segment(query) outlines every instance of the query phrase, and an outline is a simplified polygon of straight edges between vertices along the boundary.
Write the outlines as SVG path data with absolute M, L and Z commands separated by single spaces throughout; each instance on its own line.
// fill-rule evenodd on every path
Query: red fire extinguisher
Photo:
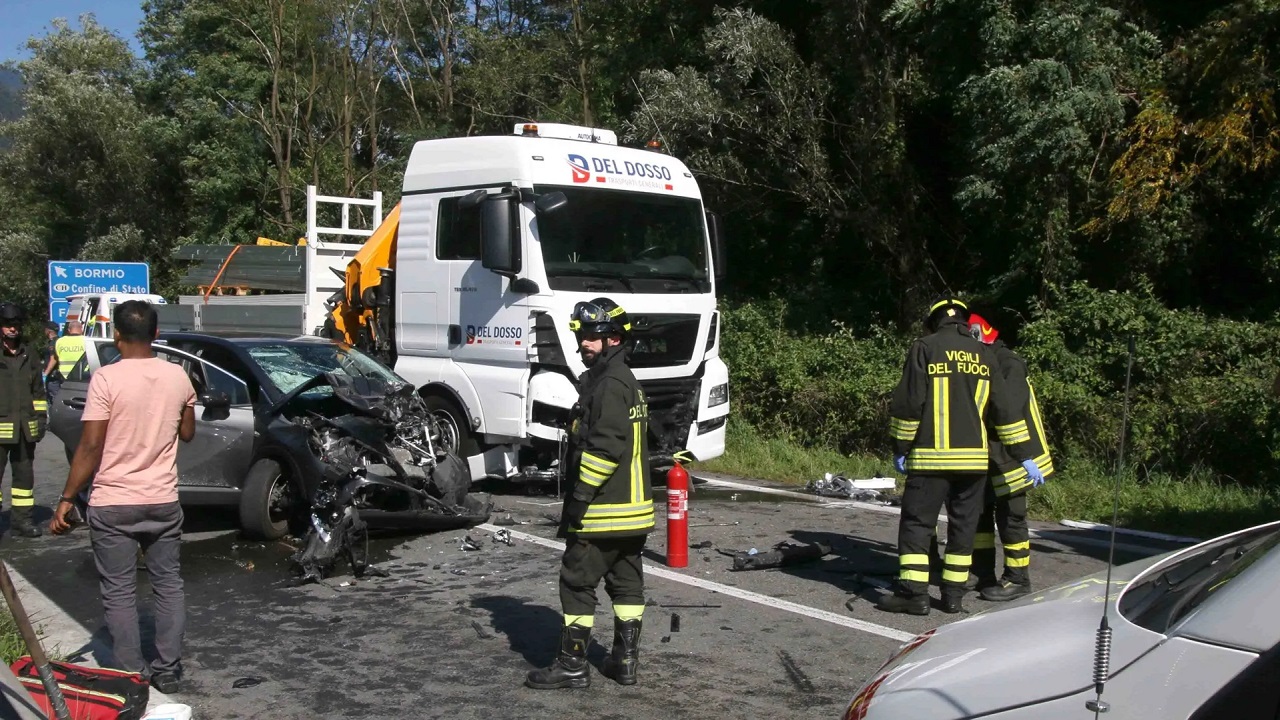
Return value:
M 682 568 L 688 566 L 688 500 L 689 474 L 678 461 L 668 473 L 667 478 L 668 510 L 667 515 L 667 566 L 675 568 Z

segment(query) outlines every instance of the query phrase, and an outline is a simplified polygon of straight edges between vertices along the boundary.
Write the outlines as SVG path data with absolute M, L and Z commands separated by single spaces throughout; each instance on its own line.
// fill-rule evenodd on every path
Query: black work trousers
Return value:
M 899 532 L 900 593 L 907 596 L 927 594 L 930 575 L 929 553 L 940 511 L 945 503 L 948 516 L 948 529 L 946 553 L 943 558 L 942 585 L 944 594 L 962 594 L 969 575 L 974 538 L 978 520 L 983 507 L 983 491 L 988 482 L 985 474 L 948 473 L 931 475 L 908 475 L 901 508 Z
M 10 491 L 10 504 L 15 509 L 25 508 L 25 512 L 29 513 L 34 504 L 34 480 L 33 461 L 36 445 L 20 437 L 14 444 L 0 444 L 0 479 L 3 478 L 7 465 L 12 465 L 12 481 Z M 20 428 L 16 431 L 21 434 Z
M 560 574 L 560 594 L 562 609 L 566 617 L 593 615 L 597 602 L 596 589 L 601 579 L 604 578 L 606 591 L 615 606 L 643 606 L 645 601 L 642 561 L 641 555 L 646 541 L 645 535 L 615 538 L 584 539 L 573 534 L 567 539 Z
M 988 482 L 984 500 L 984 508 L 978 522 L 974 541 L 973 572 L 984 584 L 996 580 L 996 532 L 998 528 L 1004 558 L 1004 581 L 1025 585 L 1030 583 L 1029 572 L 1030 547 L 1027 520 L 1027 498 L 1025 489 L 1012 495 L 996 496 L 992 486 Z

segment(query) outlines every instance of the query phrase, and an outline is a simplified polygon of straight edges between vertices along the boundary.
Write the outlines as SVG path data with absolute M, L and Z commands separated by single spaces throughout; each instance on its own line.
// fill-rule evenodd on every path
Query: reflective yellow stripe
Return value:
M 976 533 L 974 539 L 973 548 L 976 550 L 986 550 L 995 548 L 995 537 L 994 533 Z
M 1029 551 L 1030 547 L 1029 541 L 1023 541 L 1023 542 L 1012 544 L 1007 544 L 1003 546 L 1006 551 L 1016 552 L 1024 550 Z
M 1018 558 L 1005 557 L 1005 563 L 1006 567 L 1029 567 L 1030 557 Z
M 593 520 L 587 519 L 583 521 L 583 528 L 576 532 L 583 533 L 612 532 L 618 531 L 639 530 L 650 528 L 655 525 L 654 513 L 649 513 L 639 518 L 632 520 Z
M 29 498 L 34 496 L 34 489 L 26 489 L 15 487 L 11 487 L 11 496 L 14 498 L 24 497 L 22 498 Z
M 633 440 L 632 457 L 630 471 L 630 498 L 633 503 L 638 503 L 644 500 L 643 485 L 643 468 L 641 452 L 640 421 L 634 421 L 632 427 Z
M 593 504 L 589 506 L 585 518 L 614 518 L 634 516 L 644 513 L 654 511 L 654 505 L 652 500 L 648 500 L 637 503 L 611 504 Z
M 48 406 L 46 400 L 33 400 L 32 404 L 34 412 L 47 412 Z
M 595 470 L 604 475 L 610 475 L 618 468 L 618 463 L 604 459 L 587 452 L 582 452 L 581 465 L 590 467 Z
M 985 415 L 985 410 L 989 400 L 990 390 L 990 381 L 985 379 L 978 379 L 975 391 L 975 403 L 978 413 L 978 418 L 981 420 Z M 982 440 L 982 449 L 987 450 L 989 446 L 987 434 L 985 431 L 980 433 Z
M 899 556 L 899 561 L 902 566 L 914 565 L 929 566 L 929 556 L 925 554 L 904 554 Z
M 965 583 L 968 579 L 970 572 L 967 570 L 959 571 L 955 571 L 944 569 L 941 575 L 941 579 L 946 582 L 955 583 Z
M 619 620 L 626 621 L 642 619 L 645 605 L 621 605 L 615 604 L 613 607 L 615 617 Z
M 1001 441 L 1010 445 L 1030 441 L 1030 434 L 1027 426 L 1025 420 L 1021 420 L 1007 425 L 996 425 L 997 434 Z
M 944 557 L 944 564 L 960 567 L 969 567 L 972 563 L 971 555 L 945 554 Z
M 919 428 L 920 421 L 914 421 L 897 418 L 891 418 L 890 427 L 890 433 L 891 437 L 898 440 L 909 441 L 914 440 Z
M 944 376 L 933 377 L 934 427 L 934 448 L 950 449 L 949 407 L 949 378 Z
M 904 568 L 900 570 L 899 576 L 900 580 L 912 582 L 919 582 L 928 583 L 930 579 L 930 574 L 926 571 L 909 570 Z
M 589 628 L 594 626 L 594 615 L 570 615 L 566 614 L 564 617 L 564 622 L 565 626 L 576 625 Z

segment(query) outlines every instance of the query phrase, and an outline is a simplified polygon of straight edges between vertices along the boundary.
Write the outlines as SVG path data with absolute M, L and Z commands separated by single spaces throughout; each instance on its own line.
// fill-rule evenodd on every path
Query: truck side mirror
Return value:
M 510 196 L 487 197 L 480 206 L 480 227 L 482 246 L 482 266 L 499 274 L 512 276 L 520 271 L 522 264 L 520 237 L 517 227 L 517 206 Z
M 556 191 L 538 197 L 534 204 L 536 213 L 540 216 L 553 214 L 559 211 L 569 204 L 564 192 Z
M 717 214 L 707 209 L 705 213 L 711 248 L 714 275 L 717 283 L 723 281 L 727 274 L 727 249 L 721 220 Z

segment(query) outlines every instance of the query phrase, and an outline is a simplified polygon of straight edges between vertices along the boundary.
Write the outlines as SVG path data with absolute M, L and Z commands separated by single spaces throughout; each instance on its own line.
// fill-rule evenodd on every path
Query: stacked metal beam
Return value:
M 268 246 L 246 245 L 240 247 L 218 280 L 219 287 L 244 287 L 256 290 L 269 290 L 291 292 L 305 292 L 305 246 Z M 200 287 L 210 286 L 236 245 L 188 245 L 177 248 L 173 254 L 174 259 L 196 262 L 181 280 L 183 284 Z

